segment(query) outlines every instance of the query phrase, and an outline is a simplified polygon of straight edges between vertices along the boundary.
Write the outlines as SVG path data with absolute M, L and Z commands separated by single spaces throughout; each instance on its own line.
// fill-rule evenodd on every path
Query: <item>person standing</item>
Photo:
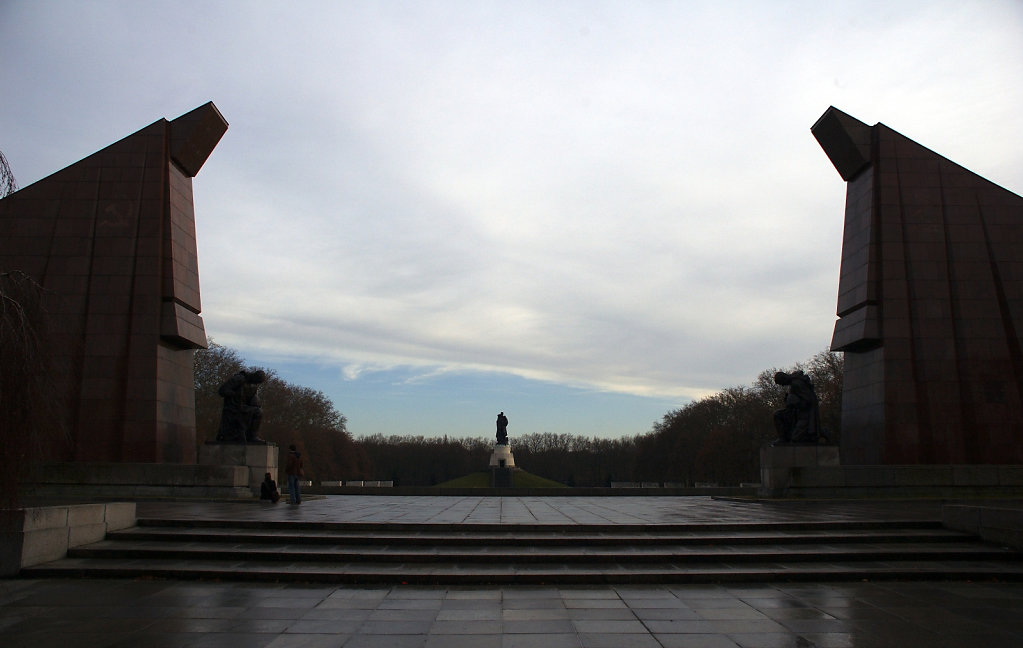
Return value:
M 289 493 L 289 501 L 293 504 L 301 504 L 301 497 L 299 481 L 304 475 L 303 460 L 300 453 L 294 444 L 289 445 L 289 453 L 286 465 L 286 472 L 288 481 Z

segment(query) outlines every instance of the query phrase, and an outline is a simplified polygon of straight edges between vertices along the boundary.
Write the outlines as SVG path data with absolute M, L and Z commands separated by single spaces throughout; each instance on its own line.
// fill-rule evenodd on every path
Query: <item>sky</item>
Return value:
M 831 105 L 870 125 L 880 122 L 1015 193 L 1023 194 L 1023 8 L 1021 0 L 691 1 L 344 2 L 0 0 L 0 146 L 20 186 L 33 183 L 162 118 L 173 119 L 212 100 L 231 126 L 193 182 L 203 311 L 207 334 L 255 366 L 270 367 L 287 381 L 324 392 L 356 435 L 493 436 L 498 411 L 508 414 L 510 437 L 537 432 L 617 437 L 647 433 L 667 412 L 731 386 L 749 385 L 765 369 L 790 367 L 828 348 L 834 326 L 846 187 L 809 130 Z

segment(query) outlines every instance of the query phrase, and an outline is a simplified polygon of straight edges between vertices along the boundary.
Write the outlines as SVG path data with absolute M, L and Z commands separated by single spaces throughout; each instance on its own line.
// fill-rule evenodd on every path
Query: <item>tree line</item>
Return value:
M 310 459 L 305 465 L 306 478 L 315 482 L 333 479 L 360 479 L 373 471 L 365 453 L 348 432 L 345 418 L 322 392 L 290 383 L 280 378 L 272 368 L 252 367 L 265 371 L 267 378 L 258 391 L 263 413 L 259 436 L 285 450 L 293 443 Z M 200 443 L 214 440 L 219 430 L 223 401 L 218 392 L 220 386 L 236 373 L 246 367 L 240 355 L 234 350 L 210 341 L 208 349 L 195 351 L 194 378 L 197 437 Z M 278 462 L 283 465 L 283 452 Z
M 761 447 L 777 438 L 772 413 L 783 406 L 785 388 L 774 383 L 776 369 L 764 370 L 750 386 L 732 387 L 667 413 L 651 432 L 636 439 L 644 469 L 651 481 L 673 481 L 685 484 L 712 483 L 727 485 L 759 481 L 759 455 Z M 810 377 L 819 400 L 822 430 L 831 443 L 839 443 L 841 408 L 843 355 L 824 350 L 805 362 L 784 370 L 790 372 L 798 368 Z
M 613 439 L 544 432 L 521 435 L 511 439 L 516 465 L 532 473 L 570 486 L 607 487 L 613 482 L 657 482 L 693 486 L 706 483 L 728 485 L 759 481 L 759 449 L 776 437 L 772 414 L 783 405 L 785 389 L 774 383 L 775 368 L 763 371 L 751 385 L 728 388 L 669 412 L 646 433 Z M 285 448 L 293 442 L 308 456 L 306 474 L 314 482 L 330 480 L 390 480 L 400 486 L 432 486 L 487 468 L 494 440 L 486 437 L 467 438 L 375 435 L 356 439 L 347 430 L 345 418 L 322 392 L 290 384 L 265 367 L 268 379 L 259 391 L 264 413 L 260 436 Z M 196 351 L 195 372 L 197 430 L 202 441 L 216 438 L 222 402 L 216 390 L 244 364 L 237 352 L 212 342 L 209 349 Z M 821 424 L 831 441 L 837 443 L 840 424 L 843 356 L 824 350 L 804 362 L 784 370 L 800 369 L 810 376 L 820 400 Z

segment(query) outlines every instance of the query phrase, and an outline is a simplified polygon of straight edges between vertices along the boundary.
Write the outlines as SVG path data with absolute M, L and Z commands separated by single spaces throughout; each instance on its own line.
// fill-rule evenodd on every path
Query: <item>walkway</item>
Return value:
M 152 516 L 196 519 L 427 524 L 573 524 L 580 525 L 734 523 L 764 522 L 835 521 L 887 519 L 940 519 L 941 503 L 937 501 L 859 501 L 833 502 L 719 500 L 707 497 L 551 497 L 367 496 L 332 496 L 306 500 L 299 506 L 277 503 L 139 503 L 138 517 Z
M 0 581 L 0 642 L 6 648 L 220 647 L 327 648 L 511 648 L 802 647 L 1017 647 L 1023 644 L 1023 584 L 952 582 L 777 583 L 751 586 L 697 585 L 609 586 L 375 587 L 201 581 L 14 579 Z M 588 498 L 394 497 L 368 496 L 310 499 L 301 505 L 167 503 L 139 505 L 139 515 L 159 514 L 198 519 L 340 521 L 423 523 L 484 523 L 669 524 L 709 521 L 905 519 L 935 517 L 940 504 L 913 502 L 847 503 L 775 502 L 764 504 L 692 498 Z

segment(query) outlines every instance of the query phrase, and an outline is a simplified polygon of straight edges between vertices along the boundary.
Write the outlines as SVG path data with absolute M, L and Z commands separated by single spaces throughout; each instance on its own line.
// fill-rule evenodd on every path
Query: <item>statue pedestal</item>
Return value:
M 511 488 L 513 485 L 513 475 L 514 469 L 505 467 L 496 467 L 491 469 L 491 473 L 490 486 L 493 488 Z
M 272 443 L 264 444 L 251 444 L 208 442 L 200 448 L 198 460 L 199 465 L 220 466 L 242 466 L 248 469 L 248 484 L 254 496 L 258 498 L 260 491 L 260 485 L 263 481 L 266 473 L 270 473 L 272 478 L 280 485 L 278 477 L 278 461 L 279 453 L 278 446 Z
M 510 445 L 495 444 L 490 460 L 489 465 L 492 468 L 514 468 L 515 466 L 513 454 L 510 449 Z
M 61 500 L 86 498 L 93 499 L 127 499 L 160 497 L 185 498 L 248 499 L 251 495 L 248 471 L 242 465 L 223 465 L 115 463 L 68 462 L 64 463 L 43 463 L 31 465 L 21 485 L 23 495 Z
M 764 446 L 760 451 L 761 474 L 761 485 L 759 491 L 760 496 L 783 496 L 792 483 L 794 474 L 804 468 L 835 467 L 840 466 L 838 446 L 815 444 L 783 444 L 775 446 Z
M 513 484 L 513 472 L 515 469 L 514 456 L 510 449 L 510 445 L 499 444 L 495 444 L 493 452 L 490 459 L 489 465 L 491 472 L 491 487 L 500 488 L 510 488 Z

